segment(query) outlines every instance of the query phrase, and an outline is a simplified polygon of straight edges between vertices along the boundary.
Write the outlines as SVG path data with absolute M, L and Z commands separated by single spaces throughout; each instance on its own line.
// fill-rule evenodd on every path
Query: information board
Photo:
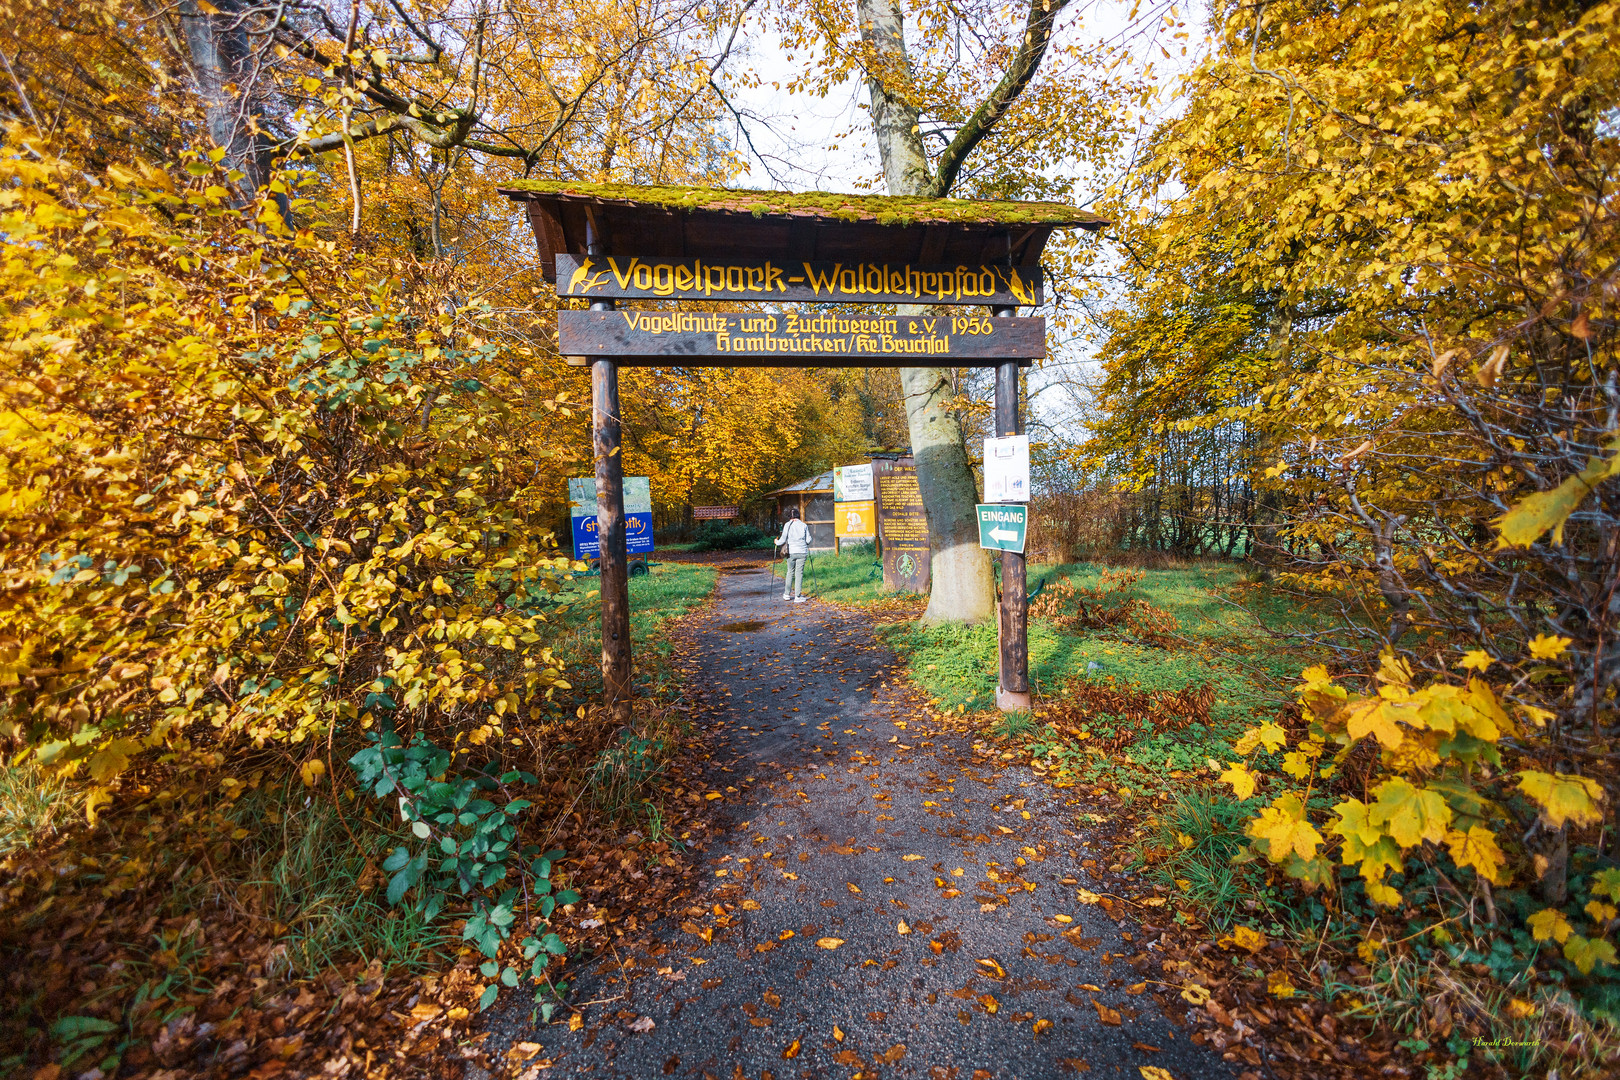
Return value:
M 1029 443 L 1027 434 L 984 439 L 984 498 L 987 503 L 1028 503 L 1030 488 Z
M 876 513 L 874 500 L 857 501 L 839 502 L 835 504 L 834 525 L 834 536 L 839 539 L 857 539 L 875 536 Z
M 872 464 L 867 463 L 855 465 L 834 467 L 834 494 L 835 502 L 863 502 L 875 499 Z
M 894 303 L 1006 306 L 1038 306 L 1044 302 L 1044 277 L 1040 268 L 985 265 L 916 265 L 900 263 L 733 261 L 719 263 L 707 260 L 628 256 L 589 257 L 559 253 L 556 257 L 558 297 L 718 300 L 766 300 L 787 302 Z
M 928 525 L 915 465 L 910 463 L 879 461 L 873 463 L 877 501 L 878 536 L 882 547 L 882 560 L 885 588 L 893 591 L 926 592 L 929 586 L 931 565 Z
M 866 366 L 985 366 L 1012 360 L 1033 360 L 1045 357 L 1045 326 L 1042 318 L 995 318 L 978 314 L 901 316 L 882 312 L 857 315 L 827 311 L 739 312 L 559 310 L 559 352 L 568 357 L 610 357 L 623 366 L 731 363 L 801 365 L 839 361 Z
M 597 516 L 596 482 L 594 477 L 569 479 L 570 512 L 575 559 L 600 557 Z M 650 477 L 623 478 L 623 495 L 625 510 L 626 549 L 629 554 L 651 553 L 654 548 Z

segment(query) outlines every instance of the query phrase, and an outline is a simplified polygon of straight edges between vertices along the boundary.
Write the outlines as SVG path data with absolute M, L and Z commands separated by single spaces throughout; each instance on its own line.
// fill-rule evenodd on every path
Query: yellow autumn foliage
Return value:
M 42 147 L 13 141 L 0 152 L 0 272 L 6 364 L 0 378 L 0 684 L 7 703 L 0 735 L 41 765 L 89 777 L 93 809 L 140 759 L 169 769 L 227 764 L 232 746 L 257 746 L 306 760 L 337 725 L 468 723 L 491 714 L 497 703 L 539 702 L 565 683 L 547 637 L 560 573 L 568 568 L 537 509 L 545 500 L 512 437 L 514 415 L 541 404 L 527 398 L 522 370 L 492 363 L 473 319 L 450 320 L 433 291 L 400 267 L 284 223 L 270 201 L 231 206 L 215 166 L 199 158 L 180 171 L 114 169 L 98 184 Z M 296 222 L 316 208 L 282 180 Z M 301 771 L 307 785 L 330 773 L 315 761 Z

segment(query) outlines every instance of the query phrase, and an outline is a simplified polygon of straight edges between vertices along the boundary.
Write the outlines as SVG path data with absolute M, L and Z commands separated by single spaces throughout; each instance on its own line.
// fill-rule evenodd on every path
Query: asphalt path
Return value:
M 1237 1075 L 1215 1052 L 1200 1046 L 1154 1002 L 1176 992 L 1148 933 L 1077 899 L 1085 887 L 1104 888 L 1073 804 L 1025 767 L 973 754 L 970 735 L 941 730 L 925 717 L 894 656 L 876 644 L 864 615 L 818 602 L 785 604 L 768 570 L 737 567 L 720 575 L 716 605 L 692 627 L 693 688 L 711 702 L 712 789 L 728 793 L 705 854 L 707 894 L 684 901 L 653 928 L 659 945 L 631 961 L 615 953 L 587 969 L 572 991 L 582 1022 L 529 1028 L 519 1014 L 497 1021 L 489 1045 L 496 1053 L 519 1042 L 538 1044 L 536 1076 L 709 1077 L 716 1080 L 891 1076 L 959 1080 L 1093 1076 L 1155 1077 L 1154 1067 L 1179 1080 Z

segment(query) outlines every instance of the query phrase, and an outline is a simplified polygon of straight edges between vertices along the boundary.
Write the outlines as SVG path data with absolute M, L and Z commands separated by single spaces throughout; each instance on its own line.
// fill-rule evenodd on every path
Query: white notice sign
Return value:
M 863 502 L 875 500 L 874 490 L 873 469 L 870 463 L 864 464 L 834 467 L 834 501 L 839 503 L 846 502 Z
M 1028 503 L 1030 490 L 1029 443 L 1027 434 L 984 439 L 984 482 L 986 503 Z

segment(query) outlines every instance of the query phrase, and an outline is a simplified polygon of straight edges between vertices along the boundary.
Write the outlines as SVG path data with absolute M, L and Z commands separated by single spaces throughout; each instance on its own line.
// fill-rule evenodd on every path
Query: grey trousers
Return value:
M 786 558 L 784 576 L 784 600 L 802 594 L 802 577 L 806 559 L 806 555 L 791 555 Z

